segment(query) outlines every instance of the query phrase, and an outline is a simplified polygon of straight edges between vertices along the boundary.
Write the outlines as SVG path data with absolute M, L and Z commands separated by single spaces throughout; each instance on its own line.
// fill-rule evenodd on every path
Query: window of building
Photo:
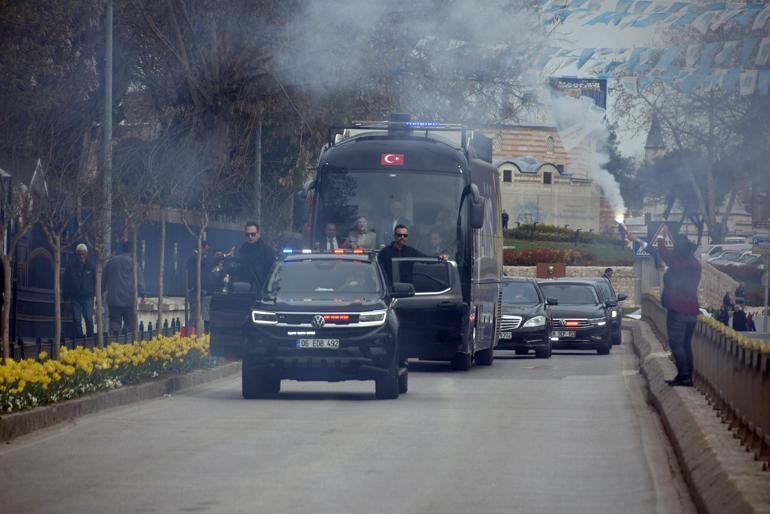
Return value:
M 553 137 L 552 136 L 548 136 L 546 140 L 546 149 L 547 153 L 553 153 L 555 149 L 555 141 Z
M 506 182 L 512 182 L 512 170 L 504 170 L 503 173 L 503 181 Z
M 544 171 L 543 174 L 543 184 L 549 185 L 552 184 L 552 172 L 550 171 Z

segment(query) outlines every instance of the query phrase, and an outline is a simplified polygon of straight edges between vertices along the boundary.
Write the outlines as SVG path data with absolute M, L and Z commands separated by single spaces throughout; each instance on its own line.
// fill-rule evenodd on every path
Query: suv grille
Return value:
M 500 327 L 500 331 L 504 332 L 518 329 L 522 321 L 522 317 L 520 316 L 503 315 Z

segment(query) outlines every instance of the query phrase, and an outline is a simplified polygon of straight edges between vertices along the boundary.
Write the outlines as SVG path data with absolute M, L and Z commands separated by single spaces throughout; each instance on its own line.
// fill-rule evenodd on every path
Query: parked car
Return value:
M 724 243 L 728 245 L 733 244 L 745 244 L 746 242 L 746 237 L 742 236 L 729 236 L 724 239 Z
M 553 349 L 593 349 L 602 356 L 610 353 L 612 345 L 611 303 L 603 300 L 598 286 L 591 280 L 565 279 L 538 281 L 545 297 L 557 299 L 558 304 L 551 308 L 552 318 L 552 326 L 551 341 Z
M 550 358 L 552 353 L 551 340 L 551 319 L 550 306 L 557 304 L 556 299 L 546 299 L 536 280 L 529 278 L 502 277 L 502 296 L 500 332 L 496 349 L 509 350 L 514 350 L 517 355 L 526 355 L 530 350 L 534 350 L 536 358 Z
M 735 244 L 731 245 L 723 244 L 715 244 L 705 248 L 701 257 L 707 261 L 715 259 L 727 251 L 737 251 L 741 252 L 751 250 L 752 246 L 749 244 Z
M 746 258 L 753 254 L 752 253 L 751 250 L 740 251 L 736 250 L 729 250 L 722 253 L 718 258 L 710 260 L 710 264 L 715 265 L 723 265 L 737 263 L 742 261 L 740 260 Z
M 308 381 L 374 380 L 376 397 L 380 399 L 392 399 L 408 391 L 407 360 L 400 350 L 396 299 L 415 295 L 413 284 L 394 283 L 392 288 L 387 288 L 384 276 L 374 253 L 338 253 L 299 253 L 286 255 L 274 264 L 264 291 L 252 292 L 247 283 L 232 283 L 229 291 L 213 295 L 211 310 L 211 355 L 242 358 L 242 396 L 248 399 L 274 396 L 279 392 L 282 379 Z
M 587 278 L 593 282 L 598 286 L 600 294 L 600 299 L 605 302 L 610 306 L 610 311 L 612 330 L 612 341 L 613 345 L 620 345 L 622 342 L 622 308 L 619 304 L 627 299 L 627 295 L 623 294 L 617 295 L 610 281 L 604 277 Z

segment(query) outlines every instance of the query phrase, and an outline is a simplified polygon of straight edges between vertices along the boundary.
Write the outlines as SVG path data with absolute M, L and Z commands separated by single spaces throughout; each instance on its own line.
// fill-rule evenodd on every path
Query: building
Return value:
M 500 173 L 502 206 L 510 215 L 509 225 L 539 223 L 597 232 L 611 227 L 603 227 L 600 221 L 601 191 L 589 175 L 590 158 L 595 149 L 590 137 L 570 151 L 565 150 L 556 127 L 542 125 L 511 125 L 491 128 L 484 131 L 493 141 L 493 157 Z

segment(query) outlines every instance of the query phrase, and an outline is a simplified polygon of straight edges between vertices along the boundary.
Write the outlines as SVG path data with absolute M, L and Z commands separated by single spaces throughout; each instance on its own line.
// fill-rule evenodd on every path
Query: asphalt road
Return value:
M 410 392 L 396 401 L 375 401 L 373 382 L 317 383 L 285 382 L 277 400 L 241 400 L 239 378 L 224 379 L 174 396 L 115 409 L 81 419 L 77 422 L 24 437 L 0 448 L 0 513 L 216 512 L 227 513 L 551 513 L 673 513 L 694 511 L 657 417 L 644 402 L 635 358 L 626 343 L 605 357 L 588 352 L 557 353 L 548 361 L 501 352 L 492 367 L 453 373 L 446 364 L 410 363 Z

